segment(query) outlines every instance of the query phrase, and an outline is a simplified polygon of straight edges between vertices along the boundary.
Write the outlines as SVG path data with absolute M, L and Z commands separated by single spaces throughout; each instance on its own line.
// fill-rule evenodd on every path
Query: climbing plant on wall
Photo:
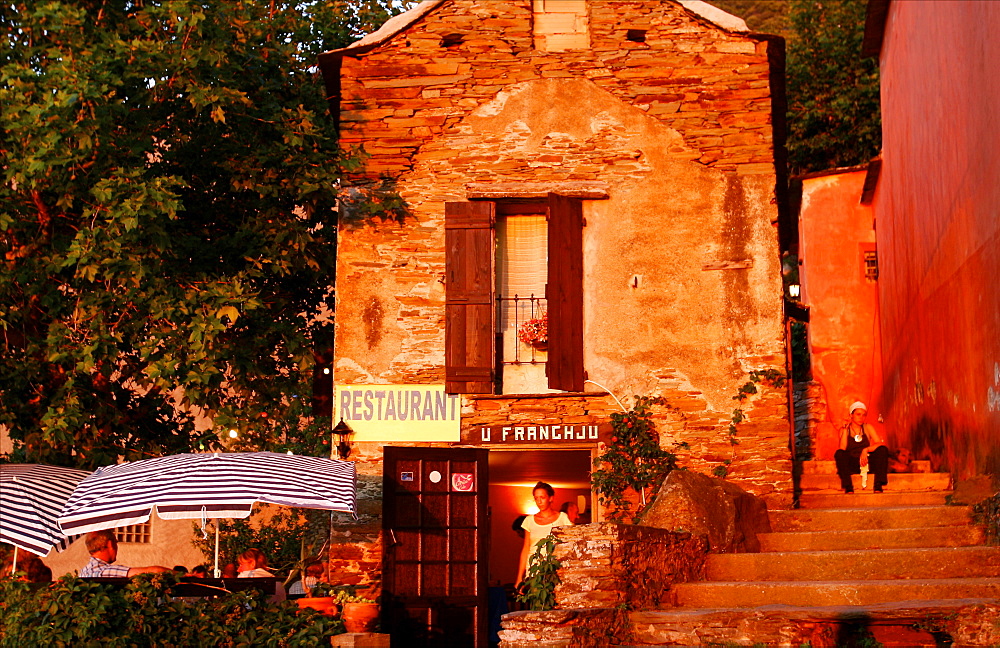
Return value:
M 635 519 L 649 500 L 650 491 L 660 485 L 667 474 L 676 467 L 676 455 L 660 447 L 659 436 L 652 418 L 652 407 L 667 403 L 662 397 L 636 396 L 634 406 L 629 411 L 612 413 L 611 418 L 612 431 L 610 440 L 602 454 L 595 459 L 594 466 L 600 468 L 592 473 L 592 483 L 601 503 L 609 508 L 609 518 L 614 521 L 621 522 Z M 640 506 L 637 511 L 633 501 L 638 498 Z

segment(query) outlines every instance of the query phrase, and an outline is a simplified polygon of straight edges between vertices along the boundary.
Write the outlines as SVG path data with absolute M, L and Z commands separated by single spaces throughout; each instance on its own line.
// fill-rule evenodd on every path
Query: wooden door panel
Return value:
M 384 627 L 392 634 L 393 644 L 409 646 L 486 646 L 488 596 L 485 567 L 488 527 L 487 515 L 488 477 L 487 450 L 471 448 L 402 448 L 386 447 L 384 457 L 384 492 L 383 525 L 387 539 L 384 566 L 384 587 L 386 602 L 383 614 Z

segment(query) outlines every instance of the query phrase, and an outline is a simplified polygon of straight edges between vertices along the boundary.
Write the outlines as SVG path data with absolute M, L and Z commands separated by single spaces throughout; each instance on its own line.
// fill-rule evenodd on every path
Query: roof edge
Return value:
M 889 8 L 891 0 L 868 0 L 866 14 L 865 27 L 861 51 L 862 56 L 880 58 Z
M 378 47 L 408 28 L 445 2 L 447 0 L 425 0 L 412 9 L 389 19 L 380 28 L 345 47 L 324 52 L 321 57 L 348 55 L 354 53 L 362 53 Z M 728 13 L 702 0 L 675 0 L 678 4 L 689 12 L 725 31 L 747 34 L 751 31 L 743 19 Z
M 702 0 L 676 0 L 683 8 L 722 29 L 726 31 L 741 33 L 749 33 L 750 30 L 744 20 Z
M 445 2 L 447 0 L 425 0 L 412 9 L 392 17 L 384 23 L 380 28 L 345 47 L 325 52 L 319 56 L 331 56 L 344 55 L 356 52 L 362 53 L 383 44 L 412 25 Z
M 791 178 L 795 180 L 804 180 L 822 177 L 852 173 L 868 170 L 870 162 L 844 167 L 838 167 L 798 174 Z

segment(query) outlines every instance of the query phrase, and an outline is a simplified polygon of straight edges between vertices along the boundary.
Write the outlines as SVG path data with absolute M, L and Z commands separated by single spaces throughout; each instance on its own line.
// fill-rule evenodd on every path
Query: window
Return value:
M 539 336 L 531 334 L 542 329 L 542 321 L 547 322 L 547 303 L 545 291 L 548 276 L 547 221 L 547 203 L 543 201 L 497 203 L 496 246 L 496 289 L 497 311 L 496 326 L 497 354 L 499 359 L 497 391 L 503 393 L 539 393 L 547 390 L 545 367 L 547 356 L 547 343 L 533 342 Z
M 151 534 L 151 522 L 147 522 L 143 523 L 119 527 L 114 530 L 119 543 L 136 543 L 147 544 L 151 542 L 150 538 Z
M 448 393 L 513 393 L 511 386 L 504 384 L 506 366 L 515 365 L 522 350 L 516 346 L 521 288 L 531 293 L 542 284 L 540 274 L 544 271 L 544 299 L 532 300 L 537 313 L 545 312 L 548 320 L 548 344 L 543 365 L 548 389 L 583 391 L 582 201 L 549 193 L 547 200 L 530 203 L 477 201 L 446 203 L 446 384 Z M 544 230 L 545 264 L 540 264 L 540 242 Z M 513 293 L 519 296 L 513 314 L 510 303 Z M 537 218 L 544 214 L 548 223 L 543 227 Z M 498 231 L 500 236 L 500 260 L 497 254 Z M 503 222 L 498 229 L 498 213 Z M 498 279 L 498 264 L 502 273 Z
M 865 279 L 870 282 L 878 282 L 879 272 L 877 254 L 876 250 L 868 250 L 863 252 L 864 274 Z

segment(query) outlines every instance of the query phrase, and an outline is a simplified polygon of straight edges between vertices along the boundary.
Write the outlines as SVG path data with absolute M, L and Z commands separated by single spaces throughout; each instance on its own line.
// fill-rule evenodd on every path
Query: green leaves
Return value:
M 794 174 L 866 163 L 879 153 L 881 140 L 880 115 L 880 91 L 877 61 L 873 58 L 864 59 L 861 55 L 866 6 L 865 0 L 791 0 L 789 17 L 794 35 L 789 41 L 787 64 L 789 165 Z
M 551 534 L 537 543 L 534 551 L 529 558 L 526 575 L 517 598 L 518 601 L 526 604 L 530 610 L 537 611 L 552 610 L 555 606 L 555 587 L 561 582 L 557 571 L 562 564 L 552 555 L 557 541 Z
M 592 473 L 592 485 L 602 504 L 610 507 L 609 517 L 612 521 L 621 522 L 638 515 L 634 499 L 639 499 L 645 505 L 645 490 L 660 484 L 667 474 L 676 467 L 676 455 L 660 448 L 659 437 L 652 419 L 652 406 L 665 404 L 665 398 L 637 396 L 633 408 L 625 413 L 612 413 L 612 437 L 605 451 L 595 459 L 594 466 L 600 468 Z
M 329 645 L 330 637 L 343 631 L 341 623 L 308 610 L 301 610 L 292 602 L 268 603 L 263 594 L 251 591 L 230 594 L 223 597 L 181 600 L 174 597 L 176 575 L 168 573 L 135 577 L 124 587 L 66 577 L 40 589 L 32 590 L 28 583 L 9 579 L 0 580 L 0 647 L 41 646 L 193 646 L 197 645 L 308 646 Z

